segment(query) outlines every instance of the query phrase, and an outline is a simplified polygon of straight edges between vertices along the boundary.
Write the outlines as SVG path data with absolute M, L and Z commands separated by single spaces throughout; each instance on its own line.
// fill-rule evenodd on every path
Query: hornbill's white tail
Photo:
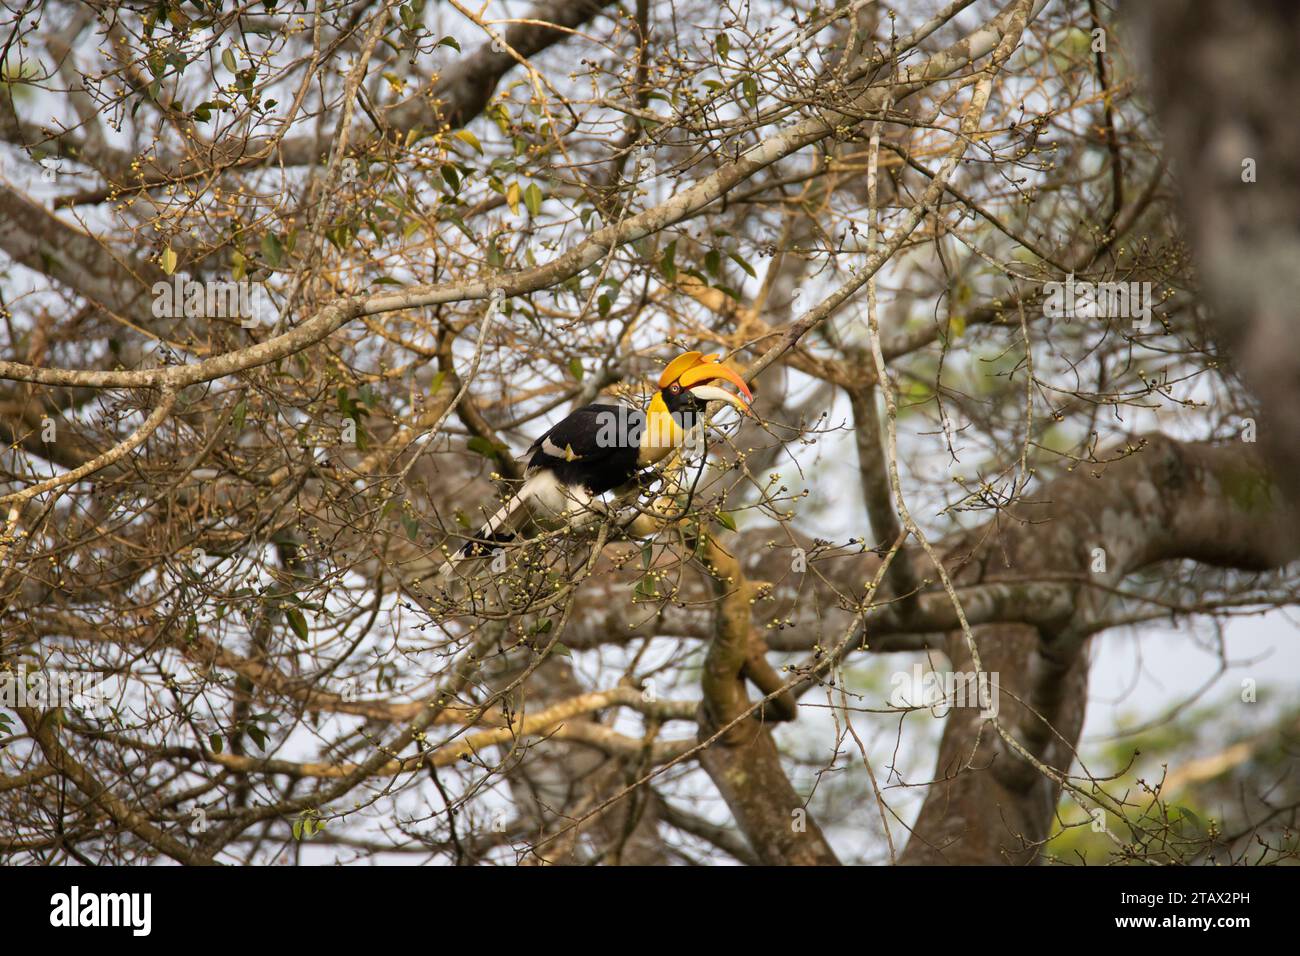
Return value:
M 584 489 L 564 485 L 554 473 L 548 470 L 540 470 L 529 475 L 519 489 L 475 534 L 468 542 L 442 564 L 437 575 L 442 579 L 448 578 L 465 559 L 486 556 L 496 547 L 510 541 L 530 520 L 548 525 L 557 519 L 563 519 L 561 523 L 572 526 L 574 516 L 585 511 L 592 516 L 596 514 L 593 496 Z

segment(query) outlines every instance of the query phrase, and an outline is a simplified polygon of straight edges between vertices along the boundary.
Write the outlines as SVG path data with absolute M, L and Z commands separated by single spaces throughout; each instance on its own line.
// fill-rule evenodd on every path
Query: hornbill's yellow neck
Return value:
M 685 440 L 686 433 L 667 406 L 662 391 L 656 391 L 648 407 L 645 426 L 641 434 L 638 461 L 639 466 L 646 467 L 660 461 L 673 449 L 681 446 Z

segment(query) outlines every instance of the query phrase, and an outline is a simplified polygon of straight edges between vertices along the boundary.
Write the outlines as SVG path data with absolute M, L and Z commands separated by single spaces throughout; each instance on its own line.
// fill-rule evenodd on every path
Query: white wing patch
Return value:
M 567 446 L 563 449 L 560 448 L 548 438 L 542 441 L 541 450 L 546 454 L 556 458 L 571 462 L 577 460 L 579 456 L 574 453 L 571 446 Z

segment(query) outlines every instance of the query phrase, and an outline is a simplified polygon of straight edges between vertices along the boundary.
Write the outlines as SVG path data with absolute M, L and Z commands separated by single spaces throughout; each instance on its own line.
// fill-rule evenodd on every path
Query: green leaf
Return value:
M 730 49 L 730 41 L 728 33 L 722 32 L 716 37 L 716 48 L 720 58 L 727 59 Z
M 283 253 L 283 247 L 277 236 L 272 232 L 267 232 L 262 238 L 260 245 L 263 256 L 272 267 L 278 267 L 282 261 Z
M 233 430 L 237 432 L 243 429 L 247 412 L 247 400 L 241 398 L 233 410 L 231 422 Z
M 223 750 L 223 739 L 219 733 L 213 733 L 209 735 L 208 741 L 210 748 L 214 753 L 220 754 Z
M 584 374 L 584 370 L 580 360 L 576 357 L 572 357 L 567 365 L 570 372 L 578 383 L 583 382 Z
M 556 642 L 551 648 L 550 653 L 558 656 L 572 658 L 572 653 L 570 649 L 562 643 Z
M 669 282 L 674 282 L 676 278 L 677 272 L 675 261 L 675 254 L 677 242 L 674 240 L 668 244 L 662 255 L 659 266 L 662 273 Z
M 456 50 L 457 53 L 461 52 L 461 48 L 457 40 L 451 36 L 443 36 L 435 46 L 448 46 Z
M 719 511 L 716 516 L 718 523 L 729 530 L 734 532 L 738 529 L 733 516 L 729 512 Z
M 234 73 L 238 72 L 238 65 L 232 49 L 227 47 L 223 52 L 221 56 L 221 62 L 229 72 Z
M 527 187 L 524 193 L 524 202 L 530 214 L 535 217 L 539 214 L 544 198 L 541 190 L 534 182 Z
M 446 378 L 446 371 L 438 371 L 431 381 L 428 392 L 431 396 L 435 396 L 441 389 Z
M 728 256 L 746 272 L 750 277 L 757 278 L 755 271 L 746 260 L 734 252 L 728 252 Z
M 472 241 L 477 242 L 479 238 L 469 229 L 460 217 L 453 214 L 448 214 L 445 219 L 457 226 L 464 235 Z
M 253 724 L 249 724 L 246 729 L 249 736 L 252 739 L 259 750 L 265 750 L 267 739 L 266 735 L 260 728 Z
M 463 129 L 455 132 L 454 137 L 468 144 L 480 154 L 484 152 L 480 142 L 474 133 L 468 130 Z
M 325 238 L 340 252 L 344 251 L 347 247 L 352 245 L 352 239 L 356 239 L 356 230 L 344 222 L 344 224 L 335 226 L 325 233 Z
M 177 255 L 170 245 L 164 249 L 160 259 L 160 265 L 165 274 L 172 275 L 177 265 Z
M 403 512 L 400 518 L 401 523 L 406 531 L 409 540 L 413 542 L 417 540 L 419 532 L 419 521 L 410 515 Z
M 468 449 L 486 457 L 496 457 L 498 453 L 497 447 L 489 440 L 481 436 L 473 436 L 468 440 L 467 445 Z
M 756 109 L 758 104 L 758 85 L 756 80 L 752 75 L 748 75 L 743 78 L 742 85 L 746 99 L 752 109 Z
M 299 639 L 306 641 L 309 637 L 308 623 L 302 611 L 297 608 L 291 608 L 286 611 L 286 616 L 292 629 Z
M 293 836 L 295 840 L 301 841 L 304 821 L 300 818 L 293 823 L 292 828 Z

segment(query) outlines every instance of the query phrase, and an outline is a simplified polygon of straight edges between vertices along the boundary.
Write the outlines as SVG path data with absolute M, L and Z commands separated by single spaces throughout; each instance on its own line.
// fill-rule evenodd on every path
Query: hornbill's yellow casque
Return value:
M 560 527 L 586 522 L 603 511 L 595 499 L 606 492 L 623 489 L 644 469 L 651 467 L 683 443 L 708 400 L 726 401 L 747 414 L 752 395 L 743 378 L 712 355 L 690 351 L 671 361 L 663 371 L 647 411 L 609 403 L 592 403 L 574 411 L 536 440 L 526 452 L 530 455 L 524 482 L 516 493 L 455 556 L 443 565 L 440 574 L 446 575 L 462 558 L 488 553 L 492 545 L 512 540 L 528 521 Z M 736 385 L 745 399 L 727 390 L 707 383 L 724 380 Z

